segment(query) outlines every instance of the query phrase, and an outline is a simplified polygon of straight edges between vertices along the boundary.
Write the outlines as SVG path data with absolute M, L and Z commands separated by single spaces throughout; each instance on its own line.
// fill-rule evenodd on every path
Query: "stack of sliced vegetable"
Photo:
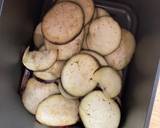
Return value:
M 37 26 L 34 33 L 34 43 L 37 50 L 30 51 L 30 47 L 27 47 L 24 53 L 22 60 L 23 63 L 26 68 L 33 72 L 33 74 L 27 83 L 22 95 L 22 101 L 25 107 L 30 113 L 34 114 L 36 118 L 39 122 L 48 126 L 67 126 L 76 124 L 77 122 L 81 120 L 86 128 L 118 128 L 121 116 L 120 108 L 115 99 L 118 99 L 120 105 L 120 95 L 122 88 L 122 80 L 123 76 L 122 71 L 130 62 L 135 50 L 135 41 L 134 37 L 131 33 L 120 26 L 110 15 L 107 11 L 102 8 L 95 7 L 92 0 L 58 0 L 55 4 L 45 15 L 42 20 Z

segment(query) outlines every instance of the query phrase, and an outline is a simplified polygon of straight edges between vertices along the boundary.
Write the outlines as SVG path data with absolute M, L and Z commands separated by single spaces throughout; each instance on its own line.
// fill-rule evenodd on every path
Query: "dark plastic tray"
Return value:
M 108 11 L 113 18 L 119 23 L 121 27 L 126 29 L 133 33 L 135 35 L 136 35 L 137 25 L 137 18 L 135 14 L 129 6 L 119 3 L 117 3 L 109 1 L 103 1 L 95 0 L 95 3 L 96 7 L 100 7 Z M 32 74 L 27 68 L 26 70 L 23 66 L 24 73 L 23 71 L 21 86 L 20 92 L 21 94 L 24 89 L 27 81 Z M 54 3 L 54 1 L 46 0 L 44 3 L 43 10 L 41 14 L 42 14 L 40 18 L 39 17 L 40 21 L 42 16 L 43 18 L 43 16 Z M 84 128 L 83 124 L 80 122 L 76 124 L 77 125 L 66 127 L 67 128 Z M 124 83 L 122 84 L 125 84 L 125 80 L 127 72 L 127 68 L 123 71 L 124 79 Z M 123 102 L 122 104 L 121 110 L 122 112 L 122 121 L 123 119 Z M 123 96 L 123 90 L 122 92 L 122 98 Z M 122 127 L 121 125 L 120 123 L 120 127 Z M 38 20 L 37 22 L 39 22 Z

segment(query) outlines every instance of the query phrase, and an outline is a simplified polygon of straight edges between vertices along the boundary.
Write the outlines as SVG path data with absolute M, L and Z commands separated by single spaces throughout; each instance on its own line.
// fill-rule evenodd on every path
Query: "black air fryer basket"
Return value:
M 122 109 L 121 107 L 122 116 L 120 128 L 146 128 L 148 127 L 153 104 L 156 90 L 158 83 L 160 68 L 158 68 L 160 53 L 160 18 L 159 14 L 160 10 L 160 1 L 156 0 L 114 0 L 110 1 L 106 0 L 95 0 L 95 5 L 103 8 L 109 11 L 113 18 L 118 21 L 121 27 L 125 28 L 130 31 L 135 35 L 137 43 L 136 51 L 132 61 L 124 72 L 125 78 L 124 82 L 124 86 L 122 96 Z M 24 80 L 28 79 L 28 72 L 25 71 L 26 74 L 24 76 L 24 69 L 21 65 L 20 54 L 28 44 L 32 42 L 32 37 L 33 31 L 36 25 L 41 19 L 45 12 L 55 3 L 51 0 L 0 0 L 0 60 L 1 58 L 0 67 L 1 70 L 0 75 L 0 82 L 1 80 L 0 89 L 0 128 L 47 128 L 39 124 L 35 121 L 34 117 L 27 112 L 22 105 L 18 90 L 20 86 L 21 77 Z M 71 127 L 76 128 L 83 128 L 83 124 L 79 123 Z

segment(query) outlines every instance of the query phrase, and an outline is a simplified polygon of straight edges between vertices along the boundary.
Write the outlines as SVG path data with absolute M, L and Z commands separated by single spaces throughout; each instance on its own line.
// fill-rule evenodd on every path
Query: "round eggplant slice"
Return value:
M 40 48 L 44 43 L 44 39 L 41 29 L 41 23 L 39 23 L 36 27 L 35 31 L 34 32 L 33 38 L 35 46 L 38 48 Z
M 80 104 L 79 111 L 80 117 L 83 123 L 86 128 L 118 128 L 120 121 L 121 116 L 120 109 L 115 101 L 109 98 L 105 97 L 103 93 L 100 91 L 95 91 L 93 92 L 92 92 L 83 98 Z
M 58 82 L 58 87 L 61 94 L 63 96 L 68 99 L 78 99 L 78 97 L 75 97 L 67 93 L 64 89 L 62 85 L 60 79 Z
M 72 2 L 67 1 L 65 2 L 60 2 L 56 4 L 47 12 L 43 19 L 42 24 L 42 31 L 46 39 L 54 43 L 59 44 L 64 44 L 68 42 L 78 35 L 80 32 L 83 26 L 84 22 L 84 16 L 83 11 L 80 6 Z
M 90 55 L 94 57 L 95 57 L 95 58 L 99 63 L 101 66 L 107 66 L 108 65 L 105 59 L 104 58 L 104 57 L 97 53 L 93 51 L 89 50 L 85 50 L 81 51 L 81 53 L 85 53 Z
M 95 9 L 93 0 L 68 0 L 74 2 L 81 6 L 82 9 L 84 13 L 85 17 L 84 16 L 85 21 L 85 25 L 90 22 L 94 14 L 94 11 Z M 69 1 L 67 0 L 58 0 L 58 2 L 63 1 Z
M 51 50 L 52 49 L 57 49 L 58 51 L 58 55 L 57 60 L 66 60 L 73 56 L 74 55 L 80 52 L 82 45 L 84 37 L 84 30 L 82 30 L 82 32 L 74 39 L 70 42 L 66 44 L 62 45 L 57 45 L 50 42 L 46 40 L 45 39 L 45 44 L 46 48 Z
M 52 81 L 57 79 L 60 78 L 61 73 L 64 65 L 65 63 L 65 61 L 56 61 L 50 68 L 44 71 L 38 71 L 33 73 L 34 75 L 35 76 L 40 79 L 46 81 Z
M 65 65 L 62 71 L 61 79 L 63 88 L 70 94 L 77 97 L 83 96 L 90 92 L 91 91 L 96 87 L 97 83 L 92 78 L 94 73 L 99 67 L 99 65 L 95 58 L 87 54 L 78 54 L 74 56 L 65 64 Z
M 110 16 L 110 15 L 105 9 L 101 8 L 96 8 L 97 12 L 97 18 L 104 16 Z
M 106 61 L 107 61 L 109 65 L 118 70 L 120 70 L 126 67 L 129 63 L 130 62 L 133 55 L 135 51 L 135 48 L 136 44 L 135 39 L 133 35 L 133 34 L 128 31 L 124 29 L 122 29 L 122 37 L 120 45 L 118 49 L 117 49 L 112 53 L 106 56 L 105 55 Z
M 27 83 L 26 89 L 24 91 L 22 97 L 22 101 L 25 107 L 30 113 L 35 114 L 37 110 L 37 108 L 40 102 L 42 101 L 49 96 L 52 95 L 60 93 L 58 88 L 56 84 L 52 83 L 48 84 L 37 81 L 35 78 L 30 78 Z
M 121 91 L 122 85 L 122 81 L 120 76 L 117 71 L 109 67 L 103 67 L 99 69 L 94 73 L 94 75 L 93 79 L 99 83 L 99 87 L 102 89 L 105 96 L 108 96 L 112 98 L 116 97 Z
M 55 95 L 48 97 L 48 98 L 39 104 L 36 115 L 36 119 L 41 123 L 50 126 L 63 126 L 72 125 L 76 123 L 79 119 L 78 114 L 79 101 L 77 100 L 71 100 L 67 99 L 61 95 Z
M 36 51 L 29 51 L 29 46 L 25 51 L 23 56 L 22 61 L 25 67 L 33 71 L 38 71 L 47 69 L 52 66 L 55 62 L 57 57 L 57 50 L 52 50 Z
M 112 52 L 117 49 L 120 43 L 121 37 L 121 29 L 119 25 L 113 18 L 106 16 L 102 17 L 101 17 L 95 20 L 90 24 L 89 31 L 89 35 L 87 37 L 87 44 L 89 49 L 97 52 L 101 54 L 102 55 L 107 55 L 111 53 Z

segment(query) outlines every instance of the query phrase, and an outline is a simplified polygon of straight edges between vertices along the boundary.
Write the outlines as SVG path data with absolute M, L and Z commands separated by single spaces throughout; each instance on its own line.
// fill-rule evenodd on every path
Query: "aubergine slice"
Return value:
M 35 76 L 40 79 L 46 81 L 53 81 L 58 79 L 58 77 L 59 79 L 64 65 L 65 63 L 65 61 L 56 61 L 49 69 L 42 71 L 37 71 L 33 72 L 34 76 Z
M 84 16 L 83 11 L 79 5 L 74 3 L 75 2 L 64 1 L 66 2 L 60 2 L 54 5 L 46 14 L 43 18 L 42 23 L 42 31 L 45 38 L 51 42 L 52 42 L 59 45 L 68 43 L 70 41 L 76 37 L 81 31 L 83 27 L 84 21 Z
M 92 79 L 94 73 L 99 67 L 99 65 L 96 59 L 93 57 L 87 54 L 77 54 L 67 61 L 62 71 L 61 79 L 63 88 L 70 94 L 77 97 L 80 97 L 85 95 L 91 91 L 96 87 L 97 83 L 97 82 Z
M 95 91 L 88 94 L 88 95 L 83 98 L 80 104 L 79 111 L 80 117 L 83 123 L 86 128 L 118 128 L 120 121 L 121 116 L 120 109 L 115 101 L 109 98 L 105 97 L 103 93 L 100 91 Z
M 103 17 L 98 18 L 91 23 L 89 29 L 89 35 L 87 37 L 87 45 L 89 49 L 97 52 L 101 54 L 102 55 L 107 55 L 111 53 L 119 47 L 121 39 L 121 29 L 118 23 L 111 17 L 107 16 L 103 16 Z
M 58 60 L 66 60 L 73 56 L 74 55 L 80 52 L 82 45 L 84 37 L 84 30 L 82 30 L 80 34 L 74 39 L 66 44 L 60 45 L 54 44 L 50 42 L 47 40 L 45 40 L 45 44 L 46 48 L 51 50 L 54 49 L 52 50 L 57 49 L 58 51 L 57 61 Z
M 48 126 L 66 126 L 75 124 L 79 119 L 78 115 L 79 101 L 80 100 L 71 100 L 66 98 L 61 95 L 54 95 L 49 97 L 39 104 L 36 114 L 36 118 L 39 122 Z
M 109 96 L 109 97 L 113 98 L 120 94 L 122 87 L 122 80 L 120 76 L 117 71 L 110 67 L 103 67 L 99 69 L 94 73 L 94 75 L 93 79 L 99 83 L 99 86 L 102 90 L 105 96 Z
M 24 105 L 24 106 L 30 113 L 35 114 L 37 110 L 37 108 L 40 102 L 42 101 L 49 96 L 52 95 L 60 93 L 58 88 L 56 84 L 54 83 L 52 83 L 48 84 L 37 81 L 35 78 L 30 78 L 27 83 L 26 87 L 22 95 L 22 101 Z
M 114 52 L 109 55 L 105 56 L 105 58 L 109 65 L 118 70 L 124 69 L 129 63 L 131 60 L 135 51 L 136 43 L 135 39 L 132 33 L 124 29 L 122 29 L 122 37 L 120 45 Z
M 26 49 L 23 56 L 22 61 L 25 67 L 33 71 L 38 71 L 47 69 L 52 66 L 55 62 L 57 57 L 57 51 L 56 49 L 54 50 L 35 51 L 29 51 L 29 47 L 27 48 Z

